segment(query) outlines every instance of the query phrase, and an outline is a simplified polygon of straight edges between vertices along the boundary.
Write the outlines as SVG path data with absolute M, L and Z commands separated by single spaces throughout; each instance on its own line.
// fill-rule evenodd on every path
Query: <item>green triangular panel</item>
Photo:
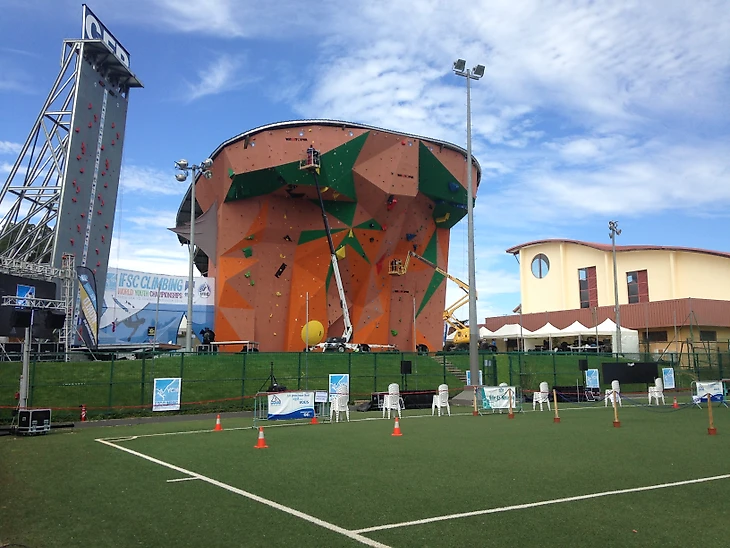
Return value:
M 297 244 L 300 245 L 322 238 L 326 237 L 326 230 L 308 230 L 306 231 L 302 231 Z M 329 232 L 332 234 L 335 234 L 342 231 L 347 229 L 341 228 L 339 229 L 333 229 Z
M 444 228 L 449 229 L 456 225 L 467 213 L 466 205 L 456 204 L 444 202 L 439 202 L 434 207 L 432 216 L 435 221 L 438 228 Z M 447 212 L 448 214 L 448 219 L 445 219 Z
M 437 252 L 438 250 L 437 231 L 434 231 L 432 237 L 427 244 L 425 249 L 422 254 L 424 258 L 436 265 L 438 264 L 438 256 Z
M 320 185 L 329 187 L 353 200 L 356 200 L 356 195 L 352 169 L 367 139 L 369 131 L 329 151 L 321 156 L 321 162 Z
M 347 245 L 351 246 L 353 250 L 354 250 L 370 264 L 370 260 L 366 255 L 360 243 L 354 235 L 351 237 L 348 235 L 342 240 L 341 245 Z
M 467 194 L 466 189 L 459 184 L 457 189 L 452 192 L 449 187 L 449 182 L 456 182 L 454 177 L 449 171 L 424 144 L 423 142 L 419 142 L 419 191 L 425 194 L 435 201 L 444 201 L 459 204 L 466 206 L 466 200 Z
M 382 227 L 375 219 L 371 219 L 364 222 L 352 228 L 361 229 L 366 229 L 382 231 Z
M 351 225 L 356 211 L 357 203 L 355 202 L 341 202 L 328 200 L 323 202 L 326 213 L 332 215 L 345 224 L 349 226 Z M 311 200 L 312 203 L 318 207 L 320 205 L 318 200 Z
M 420 314 L 423 309 L 438 288 L 441 283 L 446 277 L 442 274 L 435 271 L 429 284 L 425 292 L 417 313 L 417 315 Z
M 231 185 L 225 199 L 225 202 L 235 201 L 268 194 L 284 186 L 285 182 L 273 168 L 266 169 L 235 175 L 232 178 Z

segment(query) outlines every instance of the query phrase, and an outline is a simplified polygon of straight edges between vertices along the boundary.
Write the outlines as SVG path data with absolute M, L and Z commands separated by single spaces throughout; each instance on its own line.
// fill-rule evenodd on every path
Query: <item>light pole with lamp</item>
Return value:
M 466 81 L 467 98 L 466 102 L 467 112 L 467 204 L 468 230 L 468 264 L 469 304 L 469 359 L 471 379 L 475 379 L 474 385 L 478 383 L 479 360 L 478 351 L 478 340 L 479 336 L 477 316 L 476 301 L 475 261 L 474 238 L 473 197 L 472 169 L 471 138 L 470 81 L 482 78 L 485 71 L 485 66 L 480 64 L 471 69 L 466 69 L 466 60 L 459 59 L 453 63 L 454 74 L 465 77 Z
M 175 162 L 175 166 L 180 172 L 176 174 L 176 181 L 181 182 L 186 181 L 189 172 L 192 172 L 190 209 L 191 207 L 190 220 L 189 249 L 189 269 L 188 290 L 187 313 L 187 323 L 185 345 L 185 352 L 192 352 L 193 308 L 194 264 L 195 252 L 195 219 L 196 209 L 195 186 L 198 175 L 201 174 L 207 179 L 211 179 L 212 175 L 211 168 L 213 163 L 212 159 L 207 158 L 199 165 L 189 165 L 187 160 L 183 159 Z
M 619 355 L 622 351 L 621 333 L 620 318 L 620 310 L 618 290 L 617 268 L 615 240 L 616 235 L 620 235 L 621 231 L 618 227 L 618 221 L 609 221 L 610 238 L 612 242 L 613 271 L 614 283 L 615 311 L 616 333 L 616 348 L 612 350 Z

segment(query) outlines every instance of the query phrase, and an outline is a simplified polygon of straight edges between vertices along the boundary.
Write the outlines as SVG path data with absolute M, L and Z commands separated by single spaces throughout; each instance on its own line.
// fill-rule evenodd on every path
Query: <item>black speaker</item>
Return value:
M 66 316 L 63 311 L 52 310 L 47 313 L 45 320 L 45 326 L 50 329 L 59 329 L 63 327 L 65 322 Z
M 401 361 L 401 374 L 404 375 L 408 374 L 412 374 L 412 362 L 410 361 Z
M 14 309 L 11 319 L 11 326 L 18 328 L 27 328 L 31 326 L 32 316 L 32 309 Z
M 578 360 L 579 370 L 582 371 L 587 371 L 588 369 L 588 360 L 586 359 L 580 359 Z

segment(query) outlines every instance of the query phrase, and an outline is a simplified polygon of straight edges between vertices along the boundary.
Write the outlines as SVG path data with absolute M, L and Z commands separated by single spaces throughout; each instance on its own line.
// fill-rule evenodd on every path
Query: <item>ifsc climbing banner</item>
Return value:
M 268 420 L 280 420 L 289 419 L 310 418 L 314 416 L 314 392 L 282 392 L 268 395 L 268 411 L 267 416 Z
M 96 283 L 95 276 L 92 270 L 84 266 L 78 266 L 77 271 L 80 303 L 79 322 L 81 327 L 80 334 L 83 341 L 89 349 L 96 349 L 98 345 L 98 329 L 99 327 Z

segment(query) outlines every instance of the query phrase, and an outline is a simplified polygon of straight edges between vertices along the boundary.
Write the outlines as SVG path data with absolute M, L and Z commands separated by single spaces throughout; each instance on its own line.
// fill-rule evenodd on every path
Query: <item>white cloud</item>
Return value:
M 186 100 L 191 101 L 204 97 L 234 90 L 254 80 L 251 76 L 243 76 L 249 73 L 243 67 L 245 59 L 240 56 L 219 55 L 211 64 L 197 72 L 197 82 L 188 82 Z
M 165 171 L 152 167 L 123 164 L 120 177 L 120 186 L 123 192 L 150 194 L 158 194 L 174 196 L 181 195 L 185 192 L 189 186 L 189 180 L 184 183 L 177 182 L 175 178 L 175 170 L 171 167 L 169 171 Z
M 8 141 L 0 141 L 0 154 L 18 154 L 22 148 L 21 144 Z

